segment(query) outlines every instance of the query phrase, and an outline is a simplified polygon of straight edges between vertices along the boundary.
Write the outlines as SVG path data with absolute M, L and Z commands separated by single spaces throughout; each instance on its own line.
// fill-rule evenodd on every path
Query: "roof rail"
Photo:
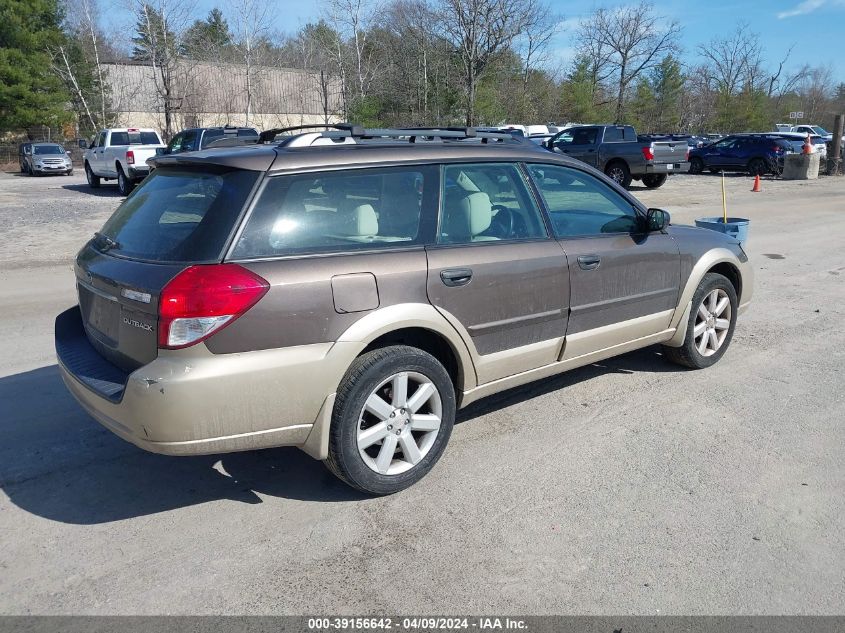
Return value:
M 361 127 L 345 123 L 338 123 L 336 124 L 305 124 L 301 125 L 269 129 L 260 133 L 258 143 L 261 144 L 272 142 L 278 135 L 290 132 L 305 130 L 331 129 L 342 130 L 351 130 L 356 127 Z
M 423 142 L 438 142 L 471 139 L 478 139 L 483 143 L 495 142 L 524 144 L 524 139 L 516 137 L 506 131 L 496 132 L 479 131 L 473 127 L 423 127 L 401 128 L 364 128 L 363 126 L 347 124 L 337 124 L 335 125 L 321 125 L 325 130 L 319 137 L 330 139 L 339 139 L 350 138 L 356 141 L 378 141 L 388 139 L 412 143 Z M 301 126 L 302 130 L 315 126 Z M 300 125 L 298 128 L 287 128 L 287 130 L 300 129 Z

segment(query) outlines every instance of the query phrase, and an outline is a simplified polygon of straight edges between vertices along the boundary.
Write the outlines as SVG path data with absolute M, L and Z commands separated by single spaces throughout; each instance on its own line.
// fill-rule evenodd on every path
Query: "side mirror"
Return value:
M 654 231 L 663 231 L 670 223 L 670 215 L 667 211 L 655 208 L 649 208 L 647 212 L 647 230 L 651 232 Z
M 164 155 L 169 153 L 168 148 L 162 148 L 160 147 L 155 149 L 155 155 L 158 156 Z
M 84 149 L 89 148 L 89 146 L 88 142 L 84 139 L 78 139 L 77 144 L 79 148 Z

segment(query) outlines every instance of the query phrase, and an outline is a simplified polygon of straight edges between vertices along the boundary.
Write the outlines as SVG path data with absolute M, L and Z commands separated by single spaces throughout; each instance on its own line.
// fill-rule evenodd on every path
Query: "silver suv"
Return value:
M 670 224 L 666 211 L 648 209 L 594 168 L 510 136 L 467 129 L 371 130 L 340 126 L 267 144 L 154 158 L 156 170 L 127 198 L 76 258 L 78 304 L 56 319 L 56 350 L 66 386 L 91 415 L 119 436 L 147 450 L 174 455 L 206 454 L 292 445 L 323 461 L 348 484 L 372 494 L 390 494 L 415 483 L 435 465 L 450 438 L 456 410 L 491 394 L 658 342 L 669 359 L 695 369 L 712 365 L 727 351 L 738 315 L 752 298 L 751 268 L 740 244 L 717 232 Z

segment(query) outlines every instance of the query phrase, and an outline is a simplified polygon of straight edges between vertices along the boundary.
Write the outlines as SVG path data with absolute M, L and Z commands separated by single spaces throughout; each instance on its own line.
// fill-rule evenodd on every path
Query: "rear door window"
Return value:
M 404 247 L 423 243 L 427 224 L 433 224 L 431 209 L 436 205 L 437 169 L 430 166 L 410 166 L 398 168 L 347 170 L 272 177 L 268 180 L 233 251 L 235 258 L 256 258 L 318 252 L 338 252 L 379 248 Z
M 96 247 L 115 255 L 148 261 L 165 262 L 207 262 L 219 259 L 243 207 L 258 177 L 258 172 L 239 170 L 215 172 L 158 168 L 121 204 L 100 232 L 117 244 L 110 246 L 93 242 Z

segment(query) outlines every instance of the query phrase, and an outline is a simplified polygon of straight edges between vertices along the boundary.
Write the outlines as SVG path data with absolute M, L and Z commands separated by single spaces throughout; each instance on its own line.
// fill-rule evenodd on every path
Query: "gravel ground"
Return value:
M 845 601 L 845 404 L 842 371 L 845 361 L 845 178 L 802 182 L 763 181 L 763 193 L 751 193 L 749 177 L 727 178 L 730 214 L 752 219 L 748 248 L 757 272 L 754 304 L 741 318 L 730 350 L 717 366 L 702 372 L 684 371 L 665 362 L 652 347 L 484 400 L 463 412 L 442 461 L 418 486 L 389 498 L 363 499 L 333 479 L 321 465 L 293 448 L 198 458 L 168 458 L 145 453 L 109 434 L 79 409 L 60 383 L 52 350 L 52 318 L 73 301 L 72 254 L 121 201 L 112 185 L 92 194 L 79 177 L 34 179 L 0 174 L 0 332 L 0 594 L 0 613 L 75 614 L 333 613 L 692 614 L 842 614 Z M 667 209 L 677 223 L 720 213 L 720 178 L 675 176 L 661 190 L 635 190 L 647 204 Z

